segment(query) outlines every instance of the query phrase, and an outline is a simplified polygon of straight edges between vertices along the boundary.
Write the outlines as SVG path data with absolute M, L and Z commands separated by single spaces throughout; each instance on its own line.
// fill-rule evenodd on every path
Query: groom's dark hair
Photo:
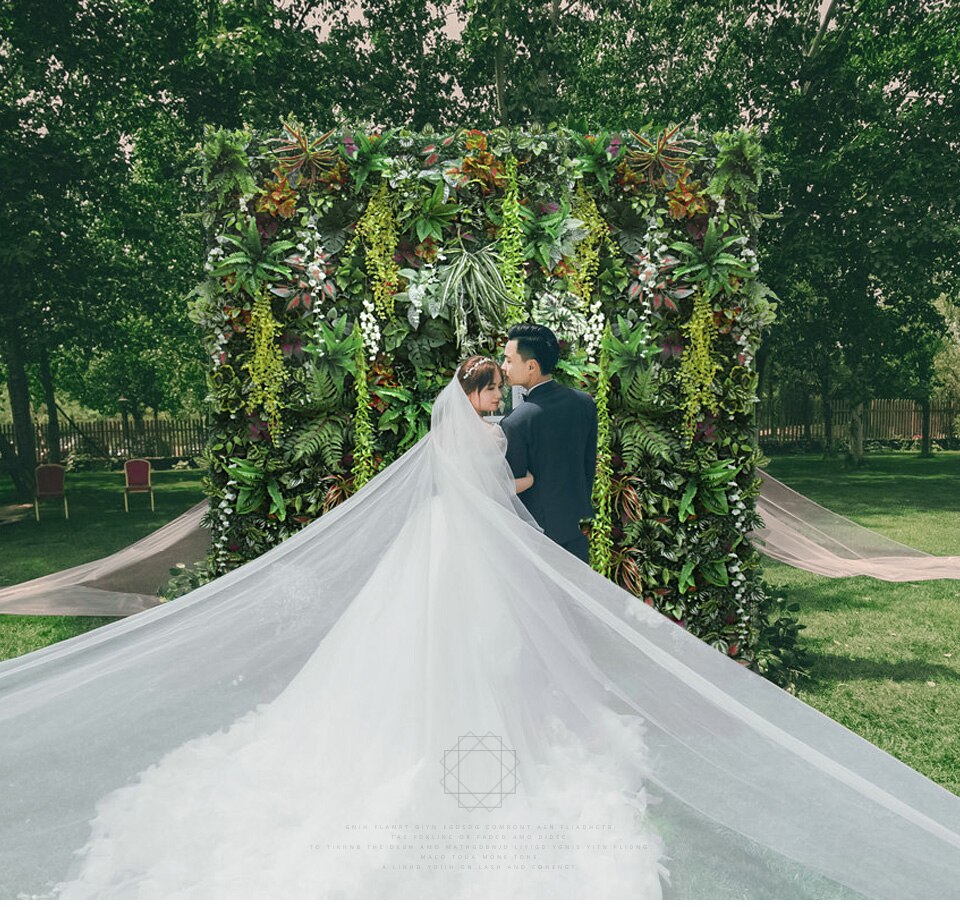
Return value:
M 542 374 L 547 375 L 551 374 L 559 358 L 559 343 L 553 331 L 546 326 L 530 323 L 513 326 L 509 331 L 508 340 L 516 340 L 519 354 L 524 361 L 533 359 L 538 362 Z

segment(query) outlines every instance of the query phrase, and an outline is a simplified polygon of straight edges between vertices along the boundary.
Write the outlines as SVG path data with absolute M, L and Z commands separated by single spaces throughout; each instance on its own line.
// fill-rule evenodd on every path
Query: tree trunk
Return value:
M 499 13 L 499 23 L 496 46 L 494 55 L 495 77 L 495 95 L 498 123 L 501 127 L 505 122 L 505 87 L 506 77 L 505 73 L 506 61 L 506 19 L 504 4 L 509 0 L 500 0 L 495 6 L 495 13 Z
M 495 81 L 497 117 L 498 125 L 503 125 L 505 121 L 504 106 L 505 108 L 505 67 L 502 43 L 497 46 L 495 60 L 496 72 Z
M 922 413 L 921 442 L 921 450 L 920 457 L 927 458 L 932 457 L 931 446 L 931 406 L 929 394 L 921 401 Z
M 137 440 L 142 440 L 145 434 L 144 411 L 143 407 L 138 405 L 131 408 L 134 428 L 134 435 Z
M 54 380 L 50 365 L 48 352 L 44 349 L 41 354 L 39 365 L 40 369 L 40 377 L 44 392 L 44 397 L 48 415 L 47 444 L 49 455 L 49 460 L 53 463 L 60 463 L 62 459 L 61 444 L 61 437 L 59 423 L 59 414 L 56 402 Z
M 826 364 L 820 375 L 820 389 L 823 407 L 824 433 L 824 454 L 832 454 L 834 450 L 833 419 L 832 396 L 833 391 L 829 366 Z
M 861 467 L 865 464 L 864 449 L 864 401 L 858 401 L 853 404 L 851 411 L 849 429 L 849 447 L 848 462 L 855 467 Z
M 22 470 L 19 458 L 13 446 L 4 434 L 0 433 L 0 456 L 4 469 L 10 476 L 13 482 L 16 494 L 20 501 L 32 500 L 34 491 L 30 475 Z
M 801 417 L 803 432 L 803 441 L 808 447 L 812 438 L 812 418 L 811 397 L 808 389 L 804 387 L 801 394 Z
M 7 381 L 14 427 L 14 441 L 17 451 L 17 461 L 14 468 L 25 476 L 25 482 L 32 495 L 35 468 L 37 463 L 37 458 L 33 423 L 31 413 L 29 390 L 22 351 L 15 333 L 9 333 L 6 340 L 5 351 L 8 374 Z

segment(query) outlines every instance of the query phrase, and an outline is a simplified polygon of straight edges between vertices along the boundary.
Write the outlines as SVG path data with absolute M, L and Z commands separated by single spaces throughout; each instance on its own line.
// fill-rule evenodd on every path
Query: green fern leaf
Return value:
M 310 375 L 307 387 L 308 400 L 313 408 L 327 412 L 335 411 L 340 402 L 341 396 L 336 383 L 329 369 L 324 366 L 320 366 Z
M 667 431 L 645 416 L 625 418 L 620 425 L 619 432 L 621 450 L 627 469 L 632 472 L 639 470 L 643 463 L 649 460 L 671 462 L 678 451 L 677 443 Z
M 622 390 L 623 403 L 629 411 L 635 414 L 639 414 L 650 409 L 652 405 L 655 388 L 654 371 L 652 365 L 646 368 L 637 370 L 628 384 Z
M 335 471 L 340 469 L 340 462 L 344 453 L 344 443 L 342 426 L 337 423 L 329 422 L 326 426 L 326 430 L 321 439 L 320 450 L 324 463 L 328 470 Z
M 340 421 L 327 415 L 323 415 L 314 419 L 299 432 L 292 442 L 292 453 L 294 461 L 303 461 L 315 458 L 318 454 L 328 469 L 336 469 L 343 454 L 343 429 Z

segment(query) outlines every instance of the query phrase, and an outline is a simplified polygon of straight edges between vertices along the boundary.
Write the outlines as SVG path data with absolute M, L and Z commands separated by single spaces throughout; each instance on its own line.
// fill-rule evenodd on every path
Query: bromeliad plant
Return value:
M 612 183 L 616 176 L 618 164 L 624 152 L 624 144 L 619 136 L 603 132 L 595 136 L 576 137 L 577 155 L 576 161 L 580 174 L 592 176 L 606 195 L 610 193 Z
M 294 121 L 282 123 L 285 136 L 271 141 L 281 175 L 295 185 L 307 186 L 315 182 L 319 175 L 330 170 L 336 163 L 339 157 L 336 149 L 324 147 L 333 135 L 333 129 L 311 140 L 306 129 Z
M 448 227 L 461 210 L 460 206 L 447 200 L 445 193 L 446 187 L 443 182 L 438 182 L 432 193 L 413 210 L 403 227 L 412 229 L 418 241 L 422 243 L 430 237 L 439 242 L 443 240 L 444 229 Z
M 572 216 L 569 203 L 565 200 L 559 203 L 546 203 L 542 205 L 542 213 L 538 216 L 530 216 L 525 223 L 526 245 L 523 255 L 526 260 L 534 262 L 547 272 L 553 272 L 561 261 L 568 257 L 573 258 L 578 245 L 588 237 L 588 231 L 583 222 Z
M 627 164 L 643 171 L 644 176 L 651 188 L 665 187 L 671 190 L 683 172 L 694 152 L 690 141 L 676 138 L 680 130 L 678 125 L 661 132 L 653 142 L 633 130 L 628 131 L 639 147 L 627 149 L 625 159 Z
M 226 465 L 225 470 L 230 479 L 234 481 L 236 486 L 236 511 L 238 515 L 248 514 L 257 511 L 265 501 L 269 502 L 271 513 L 275 513 L 279 520 L 283 521 L 286 516 L 286 508 L 277 478 L 267 473 L 262 466 L 244 458 L 234 458 Z

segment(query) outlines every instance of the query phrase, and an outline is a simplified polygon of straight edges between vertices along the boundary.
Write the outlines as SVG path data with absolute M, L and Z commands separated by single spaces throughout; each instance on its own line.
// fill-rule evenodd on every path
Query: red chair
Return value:
M 151 474 L 152 466 L 150 461 L 146 459 L 130 459 L 124 462 L 125 484 L 124 497 L 125 511 L 129 512 L 128 493 L 150 493 L 151 511 L 154 511 L 154 495 L 151 480 Z
M 37 466 L 35 470 L 35 511 L 36 521 L 40 521 L 39 501 L 63 497 L 65 519 L 69 518 L 67 498 L 65 491 L 65 467 L 59 464 L 46 464 Z

